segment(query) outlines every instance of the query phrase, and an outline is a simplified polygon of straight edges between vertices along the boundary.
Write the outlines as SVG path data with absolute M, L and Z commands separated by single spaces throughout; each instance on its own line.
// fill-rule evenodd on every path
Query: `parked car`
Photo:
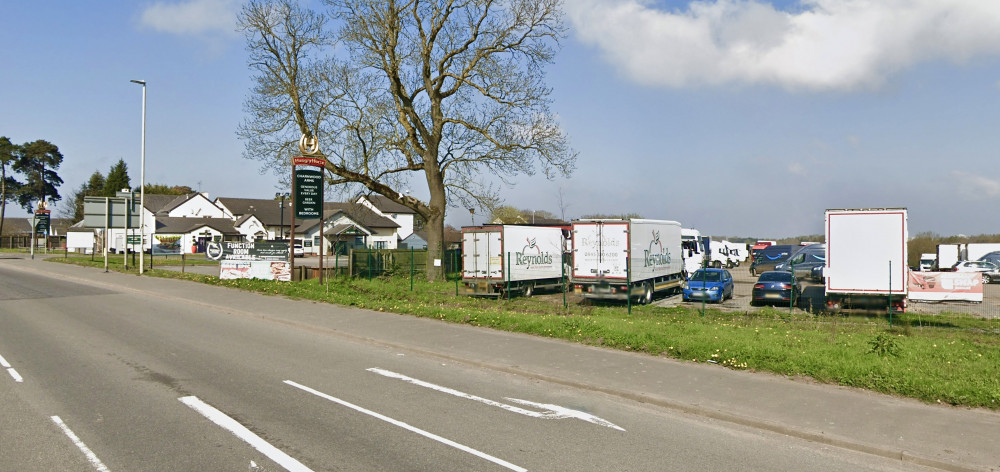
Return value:
M 995 251 L 986 254 L 980 257 L 977 261 L 983 261 L 990 262 L 999 267 L 1000 267 L 1000 251 Z
M 305 254 L 303 246 L 300 244 L 294 244 L 293 249 L 293 257 L 303 257 Z
M 733 296 L 734 284 L 733 278 L 730 272 L 724 269 L 710 269 L 700 269 L 694 272 L 686 282 L 683 291 L 682 297 L 684 301 L 690 301 L 694 299 L 718 302 L 721 302 Z
M 785 245 L 771 245 L 761 250 L 755 256 L 750 268 L 750 273 L 755 276 L 764 272 L 774 270 L 776 265 L 788 259 L 792 253 L 799 246 Z
M 822 269 L 816 270 L 817 267 L 822 268 L 826 262 L 826 244 L 819 243 L 802 246 L 791 254 L 787 260 L 775 265 L 774 270 L 785 271 L 791 272 L 794 268 L 794 274 L 797 279 L 810 279 L 817 282 L 822 282 Z
M 959 262 L 952 267 L 952 270 L 956 272 L 978 272 L 982 273 L 983 284 L 991 283 L 995 280 L 1000 280 L 1000 268 L 996 265 L 990 262 L 979 260 L 981 261 L 963 261 Z
M 760 274 L 760 275 L 752 290 L 751 305 L 756 306 L 767 304 L 783 304 L 788 305 L 793 297 L 798 300 L 801 294 L 801 285 L 798 280 L 793 280 L 792 273 L 785 271 L 768 271 Z

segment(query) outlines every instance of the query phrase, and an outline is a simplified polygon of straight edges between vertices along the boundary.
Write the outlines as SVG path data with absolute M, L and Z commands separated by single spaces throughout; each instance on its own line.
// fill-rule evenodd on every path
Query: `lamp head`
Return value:
M 139 84 L 144 86 L 146 85 L 146 81 L 144 80 L 130 80 L 130 82 Z

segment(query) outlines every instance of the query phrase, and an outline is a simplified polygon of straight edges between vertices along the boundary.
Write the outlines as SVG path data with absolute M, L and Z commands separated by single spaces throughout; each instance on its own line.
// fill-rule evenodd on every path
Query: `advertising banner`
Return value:
M 977 272 L 922 272 L 910 271 L 908 282 L 909 299 L 913 301 L 964 301 L 983 302 L 983 292 L 982 275 Z
M 209 243 L 206 252 L 206 257 L 215 260 L 244 261 L 287 261 L 289 256 L 289 242 L 247 242 L 225 241 Z
M 182 254 L 181 241 L 183 236 L 179 235 L 157 234 L 152 235 L 152 245 L 151 249 L 153 255 L 178 255 Z
M 250 261 L 224 260 L 220 262 L 220 279 L 256 279 L 286 281 L 291 281 L 291 266 L 289 262 L 283 261 Z

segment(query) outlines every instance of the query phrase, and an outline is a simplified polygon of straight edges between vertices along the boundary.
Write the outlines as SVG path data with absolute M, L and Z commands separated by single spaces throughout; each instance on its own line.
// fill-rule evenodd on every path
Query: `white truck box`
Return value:
M 589 298 L 621 299 L 638 295 L 641 303 L 650 301 L 654 292 L 679 287 L 683 277 L 683 261 L 681 257 L 681 225 L 676 221 L 636 219 L 629 220 L 613 219 L 598 220 L 579 220 L 573 222 L 573 259 L 572 282 L 576 291 Z
M 966 245 L 965 254 L 966 260 L 974 261 L 991 252 L 1000 251 L 1000 243 L 968 243 Z
M 920 255 L 919 266 L 919 270 L 923 272 L 924 271 L 934 271 L 937 264 L 936 258 L 936 254 L 932 253 L 924 253 Z
M 960 244 L 939 244 L 937 247 L 937 258 L 939 270 L 947 270 L 954 266 L 957 263 L 963 260 L 962 251 L 964 245 Z
M 826 227 L 826 263 L 824 270 L 828 305 L 839 302 L 844 296 L 869 295 L 899 298 L 897 303 L 901 305 L 907 292 L 907 248 L 908 230 L 906 209 L 848 209 L 844 210 L 827 210 L 825 215 Z
M 463 280 L 469 294 L 499 295 L 509 287 L 529 297 L 535 286 L 559 284 L 563 276 L 562 256 L 564 247 L 562 229 L 558 227 L 506 225 L 463 227 Z

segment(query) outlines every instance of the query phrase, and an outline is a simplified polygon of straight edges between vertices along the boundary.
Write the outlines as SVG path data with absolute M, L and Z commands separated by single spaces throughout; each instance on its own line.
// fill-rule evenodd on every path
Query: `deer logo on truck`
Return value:
M 669 250 L 664 248 L 660 241 L 660 231 L 653 231 L 651 241 L 648 249 L 644 251 L 644 267 L 654 267 L 668 265 L 671 263 L 671 256 Z
M 553 261 L 551 253 L 542 253 L 540 248 L 536 245 L 536 238 L 528 238 L 527 243 L 520 252 L 515 252 L 515 265 L 522 266 L 529 270 L 532 266 L 545 265 L 551 265 Z

